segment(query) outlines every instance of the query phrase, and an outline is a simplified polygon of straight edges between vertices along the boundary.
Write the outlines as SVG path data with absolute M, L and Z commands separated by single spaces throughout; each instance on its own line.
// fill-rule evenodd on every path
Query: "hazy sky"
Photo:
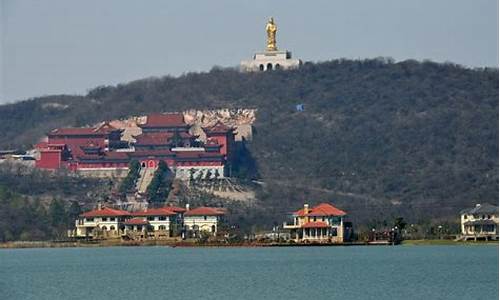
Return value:
M 58 0 L 34 1 L 20 0 L 1 0 L 0 103 L 10 102 L 36 96 L 65 93 L 84 94 L 94 86 L 116 84 L 151 76 L 176 75 L 191 71 L 209 71 L 213 65 L 236 66 L 240 60 L 250 58 L 254 51 L 265 49 L 265 24 L 269 16 L 274 16 L 278 26 L 278 48 L 292 50 L 294 56 L 305 61 L 322 61 L 337 58 L 368 58 L 387 56 L 399 60 L 410 59 L 429 59 L 440 62 L 449 61 L 469 66 L 498 66 L 498 0 L 432 0 L 404 1 L 400 0 L 292 1 L 277 1 L 261 0 L 245 1 L 227 0 L 193 1 L 189 0 L 169 1 L 88 0 L 82 1 Z

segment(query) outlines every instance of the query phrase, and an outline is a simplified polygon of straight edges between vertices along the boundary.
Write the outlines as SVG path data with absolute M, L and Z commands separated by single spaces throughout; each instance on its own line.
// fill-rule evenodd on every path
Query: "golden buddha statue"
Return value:
M 272 17 L 271 17 L 266 26 L 267 38 L 267 51 L 277 51 L 276 38 L 277 27 Z

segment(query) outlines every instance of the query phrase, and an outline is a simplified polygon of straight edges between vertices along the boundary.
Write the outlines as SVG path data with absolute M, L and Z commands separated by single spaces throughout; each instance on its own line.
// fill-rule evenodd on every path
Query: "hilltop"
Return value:
M 246 145 L 249 151 L 244 163 L 248 167 L 241 176 L 243 180 L 257 180 L 261 185 L 256 191 L 260 206 L 259 212 L 247 218 L 259 218 L 268 223 L 282 220 L 284 213 L 298 208 L 305 200 L 312 204 L 323 201 L 330 201 L 350 212 L 355 220 L 369 224 L 402 216 L 412 222 L 428 222 L 434 220 L 452 220 L 462 208 L 478 202 L 495 202 L 498 198 L 498 69 L 471 69 L 452 64 L 442 64 L 409 60 L 396 63 L 386 59 L 365 60 L 334 60 L 318 64 L 306 63 L 300 70 L 257 73 L 241 73 L 235 70 L 217 68 L 205 73 L 189 73 L 179 77 L 148 78 L 114 86 L 103 86 L 92 89 L 86 96 L 49 96 L 0 106 L 3 133 L 0 137 L 0 148 L 29 148 L 48 131 L 58 126 L 81 126 L 102 121 L 161 111 L 253 108 L 257 109 L 253 140 Z M 303 104 L 304 111 L 295 110 L 297 104 Z

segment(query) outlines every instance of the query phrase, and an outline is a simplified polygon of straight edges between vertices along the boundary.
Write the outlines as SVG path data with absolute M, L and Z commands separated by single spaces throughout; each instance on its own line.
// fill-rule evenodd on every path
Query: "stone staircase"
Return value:
M 140 176 L 136 186 L 138 194 L 144 194 L 152 179 L 156 170 L 156 168 L 142 168 L 140 172 Z

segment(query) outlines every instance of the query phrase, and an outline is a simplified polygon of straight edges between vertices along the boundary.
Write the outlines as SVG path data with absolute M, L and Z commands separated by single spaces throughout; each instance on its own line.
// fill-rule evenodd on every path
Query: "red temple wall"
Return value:
M 40 159 L 35 162 L 35 166 L 38 168 L 51 169 L 56 169 L 60 168 L 61 164 L 61 151 L 55 150 L 51 150 L 49 151 L 41 151 L 40 154 Z
M 216 140 L 219 145 L 221 145 L 219 152 L 221 154 L 224 156 L 226 156 L 228 152 L 227 143 L 227 136 L 225 135 L 208 135 L 207 137 L 211 139 Z

